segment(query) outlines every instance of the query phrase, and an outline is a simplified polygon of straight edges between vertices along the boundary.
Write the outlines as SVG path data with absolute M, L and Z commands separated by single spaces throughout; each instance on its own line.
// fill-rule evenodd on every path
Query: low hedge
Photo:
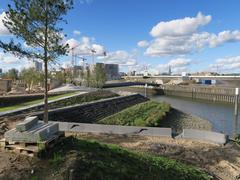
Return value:
M 167 114 L 170 110 L 171 109 L 169 104 L 152 101 L 146 101 L 148 102 L 141 103 L 126 109 L 120 112 L 108 117 L 97 122 L 101 124 L 118 125 L 139 126 L 146 126 L 155 127 L 159 126 L 159 125 L 161 121 Z

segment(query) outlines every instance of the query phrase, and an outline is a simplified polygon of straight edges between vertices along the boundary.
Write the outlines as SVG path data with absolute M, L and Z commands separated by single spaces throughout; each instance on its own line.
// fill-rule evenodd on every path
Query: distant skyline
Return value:
M 79 45 L 76 51 L 80 55 L 86 57 L 88 63 L 92 63 L 92 59 L 90 49 L 95 49 L 96 53 L 95 62 L 118 63 L 121 71 L 135 70 L 142 71 L 147 67 L 150 72 L 160 73 L 167 72 L 170 65 L 173 73 L 204 71 L 209 71 L 223 73 L 240 73 L 240 1 L 236 0 L 180 0 L 182 1 L 174 0 L 123 0 L 119 1 L 115 0 L 74 0 L 74 8 L 65 17 L 69 24 L 62 24 L 66 37 L 63 43 L 69 43 L 70 47 Z M 10 54 L 5 54 L 0 49 L 0 67 L 4 70 L 12 68 L 22 69 L 29 66 L 28 60 L 24 59 L 20 60 Z M 1 21 L 4 16 L 7 5 L 10 1 L 6 0 L 0 3 L 0 39 L 7 40 L 12 37 L 3 25 Z M 68 66 L 71 62 L 71 56 L 59 58 L 58 62 L 63 66 Z M 102 55 L 105 50 L 107 52 L 107 56 Z

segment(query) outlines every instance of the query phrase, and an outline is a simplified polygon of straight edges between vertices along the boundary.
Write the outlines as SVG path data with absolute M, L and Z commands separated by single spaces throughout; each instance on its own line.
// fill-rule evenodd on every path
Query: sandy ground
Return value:
M 74 135 L 80 138 L 87 139 L 92 139 L 104 143 L 116 144 L 122 147 L 136 151 L 145 152 L 149 152 L 158 155 L 169 157 L 180 161 L 200 168 L 208 172 L 216 177 L 217 179 L 230 180 L 240 179 L 240 147 L 239 147 L 232 143 L 229 143 L 225 146 L 203 142 L 204 141 L 197 141 L 178 139 L 166 138 L 160 137 L 126 136 L 99 134 L 79 133 Z M 66 135 L 73 135 L 71 132 Z

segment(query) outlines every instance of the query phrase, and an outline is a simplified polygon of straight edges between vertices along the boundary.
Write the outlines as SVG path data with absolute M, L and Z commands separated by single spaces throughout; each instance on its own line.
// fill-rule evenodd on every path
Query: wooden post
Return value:
M 236 88 L 235 91 L 235 100 L 234 115 L 234 122 L 233 126 L 234 130 L 234 134 L 233 134 L 235 138 L 237 136 L 238 130 L 238 104 L 239 92 L 239 88 Z
M 147 97 L 147 82 L 145 85 L 145 97 Z

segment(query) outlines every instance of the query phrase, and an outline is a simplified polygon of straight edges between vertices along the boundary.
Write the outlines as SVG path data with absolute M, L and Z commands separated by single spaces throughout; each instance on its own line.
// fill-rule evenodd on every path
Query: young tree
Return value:
M 14 68 L 10 69 L 9 68 L 8 72 L 3 74 L 2 77 L 12 79 L 14 81 L 18 79 L 18 70 Z
M 26 83 L 28 90 L 29 94 L 30 92 L 31 91 L 33 86 L 38 84 L 41 83 L 42 79 L 41 76 L 42 74 L 43 73 L 35 70 L 37 69 L 33 68 L 29 68 L 27 69 L 23 69 L 20 73 L 20 79 L 21 79 Z
M 62 29 L 57 26 L 58 23 L 62 21 L 67 22 L 63 20 L 62 16 L 66 14 L 68 10 L 73 7 L 73 0 L 12 0 L 14 6 L 8 5 L 8 10 L 7 10 L 5 19 L 3 21 L 4 24 L 12 34 L 16 36 L 17 39 L 21 40 L 21 41 L 17 43 L 13 39 L 7 43 L 0 41 L 0 47 L 4 49 L 5 51 L 10 52 L 21 57 L 25 57 L 37 59 L 41 59 L 44 63 L 44 77 L 45 75 L 44 84 L 45 88 L 44 99 L 45 106 L 44 107 L 44 121 L 48 122 L 48 91 L 47 87 L 48 73 L 48 62 L 56 60 L 59 56 L 65 54 L 68 46 L 62 44 L 63 37 L 62 33 Z M 21 44 L 22 41 L 32 48 L 24 49 Z
M 98 63 L 98 65 L 97 63 L 94 70 L 95 74 L 94 72 L 95 77 L 96 87 L 98 88 L 102 88 L 106 81 L 106 74 L 104 66 L 104 64 L 102 64 Z

